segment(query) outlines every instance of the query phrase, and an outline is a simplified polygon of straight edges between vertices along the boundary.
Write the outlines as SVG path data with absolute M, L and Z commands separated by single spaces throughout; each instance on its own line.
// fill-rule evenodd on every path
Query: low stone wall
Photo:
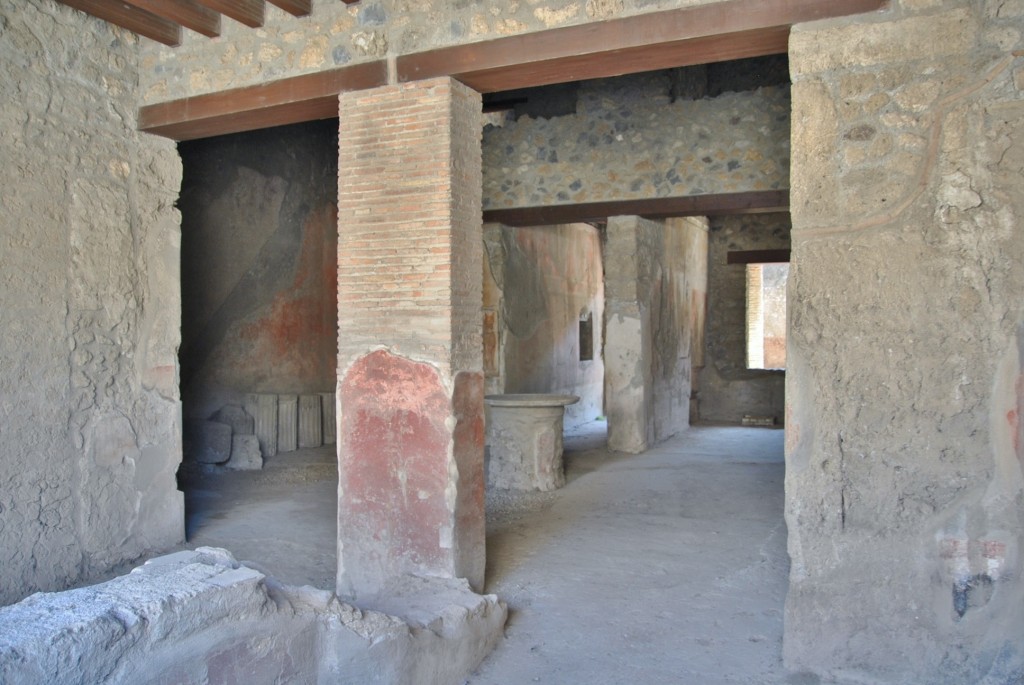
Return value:
M 256 570 L 239 564 L 226 550 L 201 548 L 156 558 L 126 575 L 102 584 L 61 593 L 39 593 L 0 611 L 0 681 L 9 685 L 44 683 L 74 684 L 164 682 L 184 684 L 249 683 L 461 683 L 495 645 L 506 619 L 506 606 L 495 597 L 474 595 L 464 581 L 410 578 L 394 582 L 376 605 L 391 613 L 405 613 L 405 620 L 377 611 L 363 611 L 345 603 L 328 591 L 283 586 Z

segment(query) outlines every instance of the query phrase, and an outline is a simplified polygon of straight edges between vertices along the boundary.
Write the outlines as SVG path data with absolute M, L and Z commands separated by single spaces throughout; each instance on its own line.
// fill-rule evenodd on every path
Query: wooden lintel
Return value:
M 731 265 L 763 264 L 774 263 L 786 263 L 790 262 L 791 251 L 788 249 L 776 249 L 772 250 L 761 250 L 731 251 L 727 252 L 726 264 Z
M 267 0 L 272 4 L 294 16 L 299 17 L 307 16 L 311 13 L 312 7 L 312 0 Z
M 721 2 L 554 29 L 416 53 L 396 58 L 397 79 L 404 82 L 440 76 L 452 76 L 482 92 L 487 92 L 623 74 L 786 52 L 789 29 L 795 23 L 876 10 L 885 5 L 888 0 L 728 0 Z
M 166 45 L 173 47 L 181 44 L 181 25 L 124 2 L 111 2 L 107 0 L 58 0 L 63 4 Z
M 264 0 L 196 0 L 200 4 L 252 28 L 260 28 L 264 22 L 265 7 Z
M 387 64 L 382 61 L 374 61 L 243 88 L 142 107 L 139 112 L 139 129 L 176 140 L 187 140 L 338 116 L 338 94 L 344 91 L 365 89 L 384 85 L 387 81 Z
M 641 199 L 484 210 L 483 215 L 484 222 L 500 223 L 510 226 L 531 226 L 600 221 L 612 216 L 627 216 L 634 215 L 655 219 L 688 216 L 714 216 L 789 211 L 789 195 L 787 190 L 776 190 Z
M 480 93 L 487 93 L 588 79 L 611 77 L 638 72 L 785 53 L 788 47 L 789 27 L 775 27 L 774 28 L 680 41 L 641 48 L 617 51 L 614 55 L 597 58 L 592 54 L 584 54 L 533 62 L 528 65 L 516 65 L 451 75 Z
M 220 35 L 221 15 L 191 0 L 178 0 L 171 2 L 164 0 L 123 0 L 128 4 L 135 6 L 174 22 L 208 37 L 216 37 Z

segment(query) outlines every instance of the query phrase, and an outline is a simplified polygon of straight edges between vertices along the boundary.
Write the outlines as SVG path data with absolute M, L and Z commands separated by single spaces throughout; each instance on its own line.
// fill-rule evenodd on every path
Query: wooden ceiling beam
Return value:
M 732 265 L 764 264 L 771 263 L 787 263 L 791 261 L 791 250 L 787 249 L 775 249 L 773 250 L 757 250 L 735 251 L 731 250 L 727 252 L 726 265 Z
M 308 16 L 312 10 L 312 0 L 267 0 L 272 4 L 294 16 L 299 17 Z
M 128 3 L 114 0 L 57 0 L 63 4 L 166 45 L 173 47 L 181 44 L 181 25 Z
M 491 93 L 530 87 L 590 79 L 611 77 L 634 73 L 785 53 L 788 47 L 789 27 L 772 28 L 679 41 L 669 44 L 660 44 L 641 49 L 617 51 L 613 59 L 597 58 L 591 53 L 536 61 L 526 65 L 517 65 L 452 74 L 453 77 L 481 93 Z M 403 80 L 403 74 L 399 71 L 399 80 Z
M 208 37 L 216 37 L 220 35 L 221 15 L 199 4 L 193 0 L 125 0 L 126 3 L 181 25 Z
M 887 4 L 887 0 L 728 0 L 721 2 L 523 34 L 400 56 L 395 61 L 399 81 L 410 81 L 449 75 L 484 93 L 695 64 L 786 52 L 789 28 L 800 22 L 877 10 Z
M 252 28 L 259 28 L 264 24 L 265 11 L 264 0 L 194 0 L 200 4 Z
M 139 129 L 176 140 L 187 140 L 334 117 L 338 117 L 338 94 L 344 91 L 366 89 L 387 84 L 387 64 L 383 61 L 373 61 L 237 89 L 142 107 L 139 112 Z
M 715 216 L 789 211 L 789 190 L 778 190 L 682 196 L 644 199 L 484 210 L 483 215 L 484 222 L 493 222 L 516 227 L 576 223 L 585 223 L 604 220 L 611 216 L 641 216 L 652 219 L 659 219 L 688 216 Z

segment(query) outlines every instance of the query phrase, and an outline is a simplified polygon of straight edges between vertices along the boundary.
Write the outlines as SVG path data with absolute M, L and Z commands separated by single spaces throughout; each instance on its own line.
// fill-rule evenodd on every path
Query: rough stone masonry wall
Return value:
M 485 243 L 491 268 L 489 274 L 500 286 L 502 295 L 494 307 L 500 386 L 487 391 L 498 393 L 553 393 L 578 395 L 581 401 L 565 408 L 564 424 L 570 426 L 591 421 L 603 413 L 603 389 L 604 371 L 602 341 L 604 293 L 600 230 L 587 224 L 575 224 L 518 228 L 489 224 Z M 581 359 L 580 318 L 589 318 L 593 333 L 589 359 Z
M 710 218 L 708 261 L 708 303 L 705 356 L 697 384 L 697 418 L 706 421 L 740 423 L 745 415 L 774 417 L 780 425 L 784 416 L 785 373 L 777 371 L 751 370 L 746 368 L 746 291 L 745 266 L 726 264 L 728 251 L 739 250 L 790 249 L 790 217 L 786 214 L 754 214 Z
M 446 0 L 364 0 L 352 6 L 330 0 L 316 0 L 311 16 L 297 18 L 268 5 L 264 27 L 254 30 L 228 19 L 223 19 L 221 38 L 213 40 L 185 30 L 181 47 L 168 48 L 151 41 L 144 41 L 142 96 L 146 104 L 261 83 L 272 80 L 441 47 L 685 6 L 712 4 L 715 0 L 492 0 L 450 2 Z
M 792 266 L 790 290 L 786 512 L 792 568 L 786 615 L 785 656 L 788 667 L 861 682 L 1017 683 L 1024 679 L 1024 473 L 1024 298 L 1024 96 L 1024 2 L 904 0 L 873 16 L 796 27 L 790 43 L 793 82 Z
M 654 78 L 627 77 L 587 82 L 579 94 L 576 113 L 547 119 L 525 116 L 484 130 L 484 205 L 485 209 L 785 189 L 789 182 L 789 87 L 777 86 L 749 91 L 724 93 L 714 98 L 673 100 L 668 85 Z
M 179 204 L 182 212 L 182 316 L 181 382 L 185 416 L 205 419 L 226 404 L 242 405 L 245 393 L 329 393 L 335 384 L 337 332 L 337 121 L 322 121 L 180 144 L 185 179 Z
M 179 340 L 179 215 L 173 207 L 182 174 L 173 143 L 134 132 L 138 99 L 136 38 L 48 0 L 30 3 L 1 0 L 0 5 L 0 79 L 6 92 L 0 106 L 0 368 L 0 603 L 11 602 L 37 589 L 58 589 L 146 551 L 170 546 L 183 539 L 183 500 L 174 483 L 181 452 L 176 350 Z

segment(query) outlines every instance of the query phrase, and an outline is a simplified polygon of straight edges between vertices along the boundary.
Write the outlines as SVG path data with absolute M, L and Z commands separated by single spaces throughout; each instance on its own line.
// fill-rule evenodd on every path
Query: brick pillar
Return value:
M 482 589 L 484 568 L 483 397 L 482 346 L 481 100 L 479 94 L 451 79 L 443 78 L 340 95 L 338 286 L 339 290 L 338 429 L 339 484 L 337 589 L 340 595 L 353 598 L 375 595 L 389 578 L 404 574 L 467 578 L 475 589 Z

